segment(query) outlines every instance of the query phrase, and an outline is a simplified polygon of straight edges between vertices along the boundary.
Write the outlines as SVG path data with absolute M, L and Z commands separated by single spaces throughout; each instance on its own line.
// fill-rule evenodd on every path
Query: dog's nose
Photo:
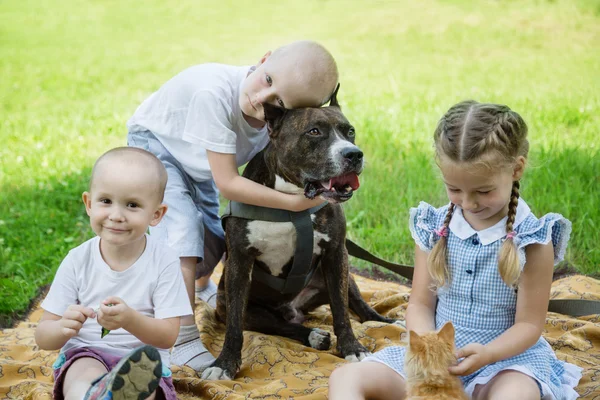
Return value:
M 353 164 L 355 165 L 361 162 L 363 157 L 363 152 L 357 148 L 355 147 L 347 147 L 349 148 L 344 148 L 342 151 L 342 156 Z

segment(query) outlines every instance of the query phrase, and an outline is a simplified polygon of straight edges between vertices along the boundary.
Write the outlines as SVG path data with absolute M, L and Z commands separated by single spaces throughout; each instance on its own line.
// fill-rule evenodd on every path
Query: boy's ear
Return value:
M 273 53 L 270 51 L 268 51 L 259 61 L 256 66 L 257 67 L 258 67 L 264 63 L 270 56 Z
M 161 221 L 165 214 L 168 208 L 169 207 L 165 204 L 160 204 L 154 213 L 153 218 L 151 221 L 149 225 L 151 226 L 155 226 Z
M 340 107 L 337 100 L 337 94 L 340 87 L 340 84 L 338 83 L 333 93 L 330 98 L 329 106 L 332 107 L 336 107 L 340 108 Z
M 455 330 L 452 323 L 450 321 L 445 323 L 438 333 L 438 337 L 440 337 L 444 342 L 449 343 L 454 343 Z
M 264 103 L 263 107 L 265 115 L 265 120 L 267 123 L 269 136 L 273 137 L 279 129 L 281 125 L 281 121 L 287 111 L 286 109 L 266 103 Z
M 82 197 L 83 202 L 85 206 L 87 215 L 90 216 L 91 212 L 91 195 L 90 193 L 86 191 L 87 192 L 83 192 Z

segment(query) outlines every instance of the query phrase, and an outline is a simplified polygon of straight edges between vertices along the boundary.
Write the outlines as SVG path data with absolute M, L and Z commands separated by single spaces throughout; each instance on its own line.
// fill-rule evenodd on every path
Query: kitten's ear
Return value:
M 422 343 L 422 340 L 420 336 L 415 332 L 411 330 L 409 330 L 409 346 L 410 348 L 414 348 Z
M 446 323 L 445 323 L 438 333 L 438 337 L 444 341 L 445 342 L 450 343 L 454 343 L 455 331 L 453 325 L 450 321 Z

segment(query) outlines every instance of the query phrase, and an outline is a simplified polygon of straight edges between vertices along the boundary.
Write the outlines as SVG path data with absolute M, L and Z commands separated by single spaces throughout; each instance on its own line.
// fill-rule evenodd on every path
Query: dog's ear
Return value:
M 340 87 L 340 84 L 338 83 L 333 93 L 330 98 L 329 106 L 332 107 L 336 107 L 340 108 L 340 107 L 337 100 L 337 94 Z
M 277 132 L 281 124 L 284 115 L 286 114 L 287 110 L 284 108 L 276 106 L 266 103 L 264 103 L 263 106 L 265 116 L 265 120 L 267 123 L 268 128 L 268 132 L 271 137 Z

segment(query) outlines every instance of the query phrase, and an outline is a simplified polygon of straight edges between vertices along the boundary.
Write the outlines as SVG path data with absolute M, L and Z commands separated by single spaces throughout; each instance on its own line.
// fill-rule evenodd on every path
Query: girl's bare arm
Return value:
M 421 333 L 435 330 L 435 310 L 437 302 L 437 296 L 431 289 L 432 280 L 427 267 L 427 254 L 416 245 L 415 252 L 415 266 L 412 287 L 408 306 L 406 316 L 407 329 Z
M 547 312 L 554 267 L 554 261 L 553 243 L 544 245 L 538 244 L 527 246 L 526 251 L 527 262 L 521 275 L 518 292 L 515 324 L 499 337 L 487 345 L 493 362 L 511 357 L 522 353 L 538 341 L 543 331 Z

